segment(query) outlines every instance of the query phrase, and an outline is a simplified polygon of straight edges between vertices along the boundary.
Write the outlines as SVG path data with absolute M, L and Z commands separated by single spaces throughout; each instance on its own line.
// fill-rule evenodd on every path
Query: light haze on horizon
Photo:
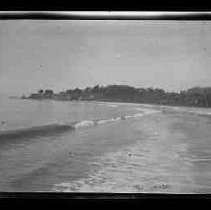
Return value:
M 76 87 L 83 88 L 97 84 L 102 85 L 117 84 L 130 85 L 138 87 L 147 87 L 162 88 L 167 91 L 178 91 L 196 86 L 211 86 L 211 73 L 210 69 L 211 63 L 211 23 L 204 21 L 191 22 L 177 21 L 114 21 L 109 20 L 105 21 L 78 21 L 26 20 L 0 20 L 0 94 L 28 94 L 32 92 L 36 92 L 40 88 L 44 89 L 49 88 L 57 92 Z

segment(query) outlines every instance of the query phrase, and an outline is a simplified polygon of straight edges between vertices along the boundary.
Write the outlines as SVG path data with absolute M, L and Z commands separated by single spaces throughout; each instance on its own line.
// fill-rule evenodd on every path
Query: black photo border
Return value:
M 138 206 L 149 206 L 164 203 L 168 207 L 173 204 L 175 205 L 179 204 L 184 205 L 185 202 L 189 207 L 191 206 L 195 207 L 211 203 L 211 194 L 172 194 L 140 193 L 59 193 L 55 192 L 51 193 L 43 192 L 36 193 L 28 192 L 0 192 L 0 205 L 11 205 L 14 207 L 20 206 L 21 207 L 26 204 L 33 206 L 46 204 L 52 207 L 55 205 L 76 206 L 84 207 L 85 208 L 98 206 L 98 204 L 105 207 L 118 205 L 131 208 L 130 205 L 134 204 Z M 129 11 L 131 13 L 122 13 L 118 10 L 113 9 L 110 6 L 108 9 L 98 8 L 95 7 L 86 9 L 78 7 L 71 10 L 62 9 L 62 7 L 53 8 L 49 11 L 45 6 L 39 10 L 34 6 L 35 10 L 27 10 L 27 6 L 22 8 L 19 5 L 16 11 L 14 7 L 2 7 L 0 14 L 0 20 L 52 20 L 164 20 L 187 21 L 211 21 L 211 10 L 208 6 L 203 8 L 199 7 L 188 9 L 185 7 L 180 8 L 176 7 L 172 9 L 172 7 L 168 10 L 160 8 L 157 10 L 153 9 L 137 10 Z M 129 10 L 123 9 L 121 11 L 128 11 Z M 28 209 L 29 206 L 25 205 Z M 103 11 L 103 14 L 99 13 Z

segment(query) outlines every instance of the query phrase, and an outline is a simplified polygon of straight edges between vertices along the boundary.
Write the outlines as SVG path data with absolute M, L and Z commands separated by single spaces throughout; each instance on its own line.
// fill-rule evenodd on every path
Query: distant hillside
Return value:
M 162 89 L 156 88 L 136 88 L 131 86 L 123 85 L 115 85 L 101 86 L 97 85 L 93 87 L 88 87 L 84 89 L 74 88 L 76 89 L 69 89 L 63 92 L 58 93 L 54 93 L 53 90 L 45 89 L 47 90 L 40 90 L 36 93 L 34 93 L 27 97 L 26 96 L 22 96 L 23 99 L 43 99 L 66 100 L 90 100 L 111 101 L 128 102 L 145 103 L 167 105 L 186 106 L 207 107 L 211 107 L 211 87 L 201 88 L 203 87 L 194 87 L 186 90 L 179 93 L 171 92 L 166 92 Z

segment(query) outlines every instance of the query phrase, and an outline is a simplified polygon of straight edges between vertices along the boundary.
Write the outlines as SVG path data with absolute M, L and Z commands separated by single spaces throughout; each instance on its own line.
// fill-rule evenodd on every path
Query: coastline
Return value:
M 16 177 L 12 177 L 13 171 L 8 171 L 8 174 L 2 175 L 2 183 L 6 180 L 5 185 L 1 186 L 6 190 L 29 191 L 57 191 L 75 192 L 88 191 L 95 192 L 99 191 L 122 192 L 142 192 L 175 193 L 210 192 L 209 186 L 203 184 L 203 179 L 209 179 L 208 159 L 204 154 L 209 152 L 209 142 L 207 137 L 211 138 L 209 130 L 208 118 L 199 117 L 179 112 L 159 112 L 156 114 L 148 115 L 112 123 L 108 123 L 98 126 L 89 127 L 89 129 L 79 129 L 73 132 L 64 133 L 55 137 L 51 136 L 40 137 L 35 141 L 18 141 L 15 146 L 12 142 L 11 147 L 15 149 L 15 153 L 8 152 L 6 147 L 2 148 L 2 153 L 5 153 L 5 157 L 1 159 L 2 163 L 1 165 L 2 171 L 8 167 L 15 171 Z M 138 103 L 124 103 L 130 106 L 129 109 L 133 109 Z M 30 168 L 24 168 L 24 162 L 31 161 Z M 202 180 L 200 173 L 201 169 L 205 172 Z M 92 100 L 91 103 L 106 103 Z M 18 161 L 20 165 L 17 167 L 14 159 Z M 46 149 L 52 151 L 46 153 Z M 119 106 L 119 109 L 126 108 Z M 27 147 L 23 148 L 24 143 Z M 113 102 L 106 102 L 111 103 L 120 104 Z M 34 156 L 38 160 L 33 159 Z M 118 181 L 115 177 L 119 177 Z
M 96 85 L 93 87 L 87 87 L 84 89 L 77 88 L 73 89 L 69 89 L 58 93 L 54 93 L 53 89 L 40 89 L 37 93 L 33 93 L 28 96 L 23 95 L 21 98 L 24 99 L 36 99 L 40 100 L 44 99 L 49 99 L 67 101 L 75 100 L 90 101 L 118 102 L 151 104 L 184 107 L 211 107 L 211 87 L 196 87 L 190 88 L 186 90 L 182 90 L 179 92 L 166 92 L 165 90 L 158 88 L 137 88 L 132 86 L 124 85 L 112 85 L 102 86 Z
M 132 101 L 131 102 L 127 101 L 123 101 L 107 100 L 100 99 L 88 100 L 71 100 L 53 99 L 36 99 L 28 98 L 8 97 L 11 99 L 32 100 L 41 101 L 47 101 L 45 100 L 51 101 L 74 102 L 96 102 L 109 103 L 118 104 L 135 105 L 142 105 L 150 107 L 170 108 L 172 107 L 179 108 L 203 108 L 207 109 L 211 108 L 211 107 L 203 106 L 197 106 L 179 105 L 167 104 L 149 103 L 143 103 Z

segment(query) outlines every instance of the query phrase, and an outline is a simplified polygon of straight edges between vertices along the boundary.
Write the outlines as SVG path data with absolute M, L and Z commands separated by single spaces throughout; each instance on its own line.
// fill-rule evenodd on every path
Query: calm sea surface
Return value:
M 0 191 L 44 191 L 67 192 L 129 192 L 184 193 L 211 193 L 211 108 L 189 108 L 120 103 L 81 102 L 45 101 L 12 99 L 1 97 L 0 102 Z

